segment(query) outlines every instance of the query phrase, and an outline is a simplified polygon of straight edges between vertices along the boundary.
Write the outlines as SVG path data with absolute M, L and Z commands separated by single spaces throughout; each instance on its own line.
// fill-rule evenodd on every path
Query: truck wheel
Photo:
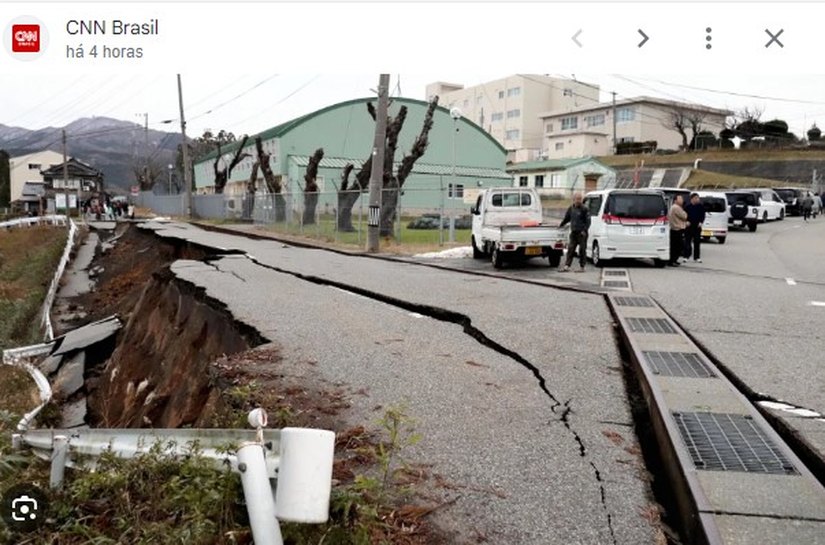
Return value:
M 556 268 L 560 265 L 562 256 L 562 252 L 553 250 L 549 253 L 548 258 L 549 262 L 549 266 Z
M 495 269 L 501 269 L 503 265 L 503 260 L 500 252 L 497 245 L 494 245 L 491 254 L 491 258 L 492 264 Z
M 726 241 L 726 236 L 720 236 L 722 237 L 717 237 L 717 240 L 719 244 L 724 244 Z
M 757 223 L 758 222 L 754 221 L 748 224 L 748 228 L 750 232 L 755 232 L 757 229 Z
M 474 237 L 471 237 L 471 242 L 473 253 L 473 258 L 476 259 L 481 259 L 485 256 L 484 252 L 478 249 Z

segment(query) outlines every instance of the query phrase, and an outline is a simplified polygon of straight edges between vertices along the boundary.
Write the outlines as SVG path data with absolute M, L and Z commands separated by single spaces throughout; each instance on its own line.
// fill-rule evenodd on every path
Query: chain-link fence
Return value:
M 328 241 L 363 246 L 367 241 L 369 210 L 369 192 L 351 191 L 334 191 L 304 192 L 293 189 L 277 194 L 260 193 L 252 194 L 193 195 L 193 213 L 196 218 L 228 221 L 251 222 L 272 232 L 310 237 Z M 434 177 L 435 187 L 392 189 L 382 189 L 379 225 L 382 237 L 389 237 L 393 242 L 408 245 L 434 246 L 452 244 L 470 244 L 472 217 L 470 211 L 483 187 L 468 188 L 460 184 L 449 183 L 446 178 Z M 148 208 L 161 216 L 186 216 L 186 195 L 156 195 L 146 191 L 136 198 L 138 206 Z M 552 224 L 559 221 L 572 200 L 573 190 L 539 188 L 545 221 Z

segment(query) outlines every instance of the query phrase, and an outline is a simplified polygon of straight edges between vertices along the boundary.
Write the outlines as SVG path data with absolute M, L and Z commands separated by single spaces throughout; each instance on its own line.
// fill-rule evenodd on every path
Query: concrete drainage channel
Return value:
M 758 411 L 666 313 L 650 297 L 617 293 L 607 295 L 608 303 L 615 317 L 646 401 L 666 472 L 671 485 L 684 537 L 688 543 L 715 545 L 752 544 L 825 544 L 825 489 Z

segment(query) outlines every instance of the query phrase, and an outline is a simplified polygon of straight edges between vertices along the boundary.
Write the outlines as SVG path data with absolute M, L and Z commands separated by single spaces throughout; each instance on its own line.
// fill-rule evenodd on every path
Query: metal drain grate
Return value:
M 668 321 L 664 319 L 644 318 L 627 318 L 628 323 L 632 332 L 649 333 L 676 334 L 675 330 Z
M 649 299 L 642 297 L 628 297 L 625 296 L 621 297 L 615 297 L 614 300 L 618 306 L 639 307 L 653 307 L 653 303 Z
M 697 353 L 650 351 L 644 351 L 643 354 L 653 372 L 658 375 L 678 377 L 699 378 L 712 378 L 717 376 L 699 357 Z
M 695 412 L 673 412 L 673 416 L 677 423 L 683 441 L 687 447 L 696 469 L 722 471 L 733 471 L 789 475 L 798 473 L 791 463 L 778 448 L 755 423 L 750 416 L 731 414 Z
M 603 281 L 603 286 L 606 287 L 629 288 L 629 285 L 627 281 L 621 281 L 613 280 L 611 281 Z
M 605 270 L 604 272 L 603 270 L 604 276 L 627 276 L 627 272 L 623 270 Z

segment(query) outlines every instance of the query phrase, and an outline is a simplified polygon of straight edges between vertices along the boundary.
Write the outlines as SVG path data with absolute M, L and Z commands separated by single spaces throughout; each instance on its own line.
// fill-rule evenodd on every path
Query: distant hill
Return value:
M 146 152 L 144 129 L 140 124 L 104 117 L 94 117 L 75 120 L 64 127 L 49 127 L 36 130 L 0 125 L 0 149 L 5 149 L 12 157 L 48 149 L 61 152 L 61 129 L 66 129 L 68 155 L 90 164 L 104 173 L 104 181 L 107 187 L 125 189 L 136 183 L 133 168 L 135 164 L 143 165 Z M 148 134 L 148 150 L 153 162 L 162 166 L 165 172 L 166 165 L 175 163 L 176 150 L 181 140 L 180 133 L 168 133 L 149 129 Z

